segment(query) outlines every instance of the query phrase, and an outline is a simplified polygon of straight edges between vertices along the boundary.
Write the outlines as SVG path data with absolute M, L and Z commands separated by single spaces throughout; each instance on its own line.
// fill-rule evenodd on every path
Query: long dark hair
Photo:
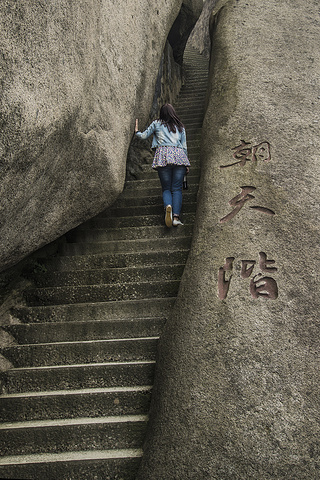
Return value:
M 162 106 L 160 110 L 160 119 L 162 123 L 162 124 L 166 125 L 170 132 L 171 132 L 175 133 L 177 128 L 179 132 L 183 132 L 184 126 L 179 118 L 176 113 L 172 105 L 167 103 Z

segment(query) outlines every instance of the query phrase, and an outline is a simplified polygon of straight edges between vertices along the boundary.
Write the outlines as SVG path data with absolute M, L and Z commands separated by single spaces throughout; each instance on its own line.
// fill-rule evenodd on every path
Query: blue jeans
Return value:
M 182 165 L 168 165 L 164 167 L 158 167 L 157 169 L 161 184 L 164 205 L 165 209 L 167 205 L 172 205 L 173 215 L 179 216 L 181 211 L 182 203 L 182 194 L 183 178 L 186 173 L 186 167 Z

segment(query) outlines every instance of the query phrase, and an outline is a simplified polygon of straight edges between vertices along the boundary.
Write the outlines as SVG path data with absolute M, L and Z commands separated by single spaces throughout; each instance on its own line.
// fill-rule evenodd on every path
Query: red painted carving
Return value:
M 271 160 L 271 146 L 269 142 L 265 141 L 257 145 L 252 146 L 251 142 L 246 142 L 243 140 L 241 140 L 241 144 L 231 149 L 234 150 L 233 157 L 237 161 L 233 163 L 228 165 L 223 165 L 219 168 L 227 168 L 236 165 L 245 166 L 246 162 L 249 161 L 257 162 L 258 159 L 262 160 L 267 162 Z
M 250 284 L 250 292 L 253 298 L 257 298 L 262 297 L 266 299 L 270 299 L 275 300 L 278 296 L 278 289 L 276 281 L 270 277 L 263 277 L 260 273 L 251 279 Z M 263 278 L 256 278 L 261 277 Z
M 272 278 L 268 276 L 264 276 L 260 273 L 258 273 L 250 280 L 250 292 L 253 298 L 257 298 L 261 297 L 265 299 L 270 299 L 275 300 L 278 296 L 278 289 L 277 282 Z M 226 299 L 229 290 L 232 274 L 227 281 L 226 276 L 225 277 L 227 271 L 231 271 L 233 268 L 234 257 L 227 257 L 224 266 L 220 267 L 218 273 L 218 296 L 221 300 Z M 276 262 L 273 260 L 268 260 L 267 255 L 263 252 L 259 252 L 259 267 L 261 271 L 270 273 L 279 270 L 275 267 L 270 267 Z M 241 278 L 245 279 L 250 277 L 252 274 L 256 264 L 256 260 L 241 260 Z
M 267 255 L 263 252 L 259 252 L 259 266 L 262 271 L 267 272 L 276 272 L 278 268 L 274 267 L 269 267 L 267 266 L 275 263 L 275 260 L 267 260 Z
M 257 162 L 258 158 L 268 163 L 271 159 L 271 147 L 269 142 L 266 141 L 252 147 L 252 160 Z
M 229 288 L 232 275 L 231 274 L 229 278 L 227 281 L 225 275 L 226 271 L 232 271 L 233 267 L 233 265 L 234 257 L 226 257 L 226 262 L 224 266 L 219 268 L 218 277 L 218 297 L 222 300 L 226 298 L 228 293 Z
M 270 209 L 265 207 L 255 206 L 251 206 L 248 208 L 254 209 L 261 212 L 262 213 L 264 213 L 270 215 L 275 215 L 275 212 L 274 211 Z
M 242 260 L 241 277 L 244 278 L 249 278 L 252 273 L 253 270 L 256 263 L 256 261 L 254 260 Z M 248 269 L 247 267 L 250 263 L 251 265 Z

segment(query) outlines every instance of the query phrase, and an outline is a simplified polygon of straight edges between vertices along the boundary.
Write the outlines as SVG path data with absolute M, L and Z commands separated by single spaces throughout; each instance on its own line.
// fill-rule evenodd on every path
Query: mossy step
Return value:
M 12 455 L 24 455 L 72 452 L 87 450 L 95 450 L 137 448 L 141 447 L 145 436 L 148 417 L 144 415 L 135 415 L 131 416 L 124 415 L 118 416 L 91 418 L 93 417 L 80 417 L 73 419 L 45 420 L 5 423 L 0 425 L 0 446 L 1 456 Z

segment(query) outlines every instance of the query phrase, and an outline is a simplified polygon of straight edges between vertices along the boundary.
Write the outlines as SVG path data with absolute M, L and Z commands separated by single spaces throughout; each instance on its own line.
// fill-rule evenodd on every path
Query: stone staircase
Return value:
M 192 166 L 188 179 L 188 190 L 184 191 L 182 218 L 185 226 L 169 229 L 164 226 L 160 182 L 150 165 L 143 166 L 139 180 L 127 181 L 123 193 L 111 208 L 69 233 L 57 256 L 45 261 L 34 278 L 35 287 L 25 292 L 27 306 L 17 307 L 14 312 L 17 322 L 8 328 L 17 343 L 0 351 L 14 366 L 2 377 L 2 394 L 0 398 L 1 433 L 0 438 L 0 477 L 8 479 L 57 479 L 61 480 L 94 479 L 134 479 L 142 456 L 142 446 L 146 430 L 158 339 L 176 297 L 191 241 L 199 174 L 199 160 L 200 138 L 207 78 L 207 61 L 191 49 L 185 53 L 186 83 L 175 106 L 186 127 L 189 155 Z

